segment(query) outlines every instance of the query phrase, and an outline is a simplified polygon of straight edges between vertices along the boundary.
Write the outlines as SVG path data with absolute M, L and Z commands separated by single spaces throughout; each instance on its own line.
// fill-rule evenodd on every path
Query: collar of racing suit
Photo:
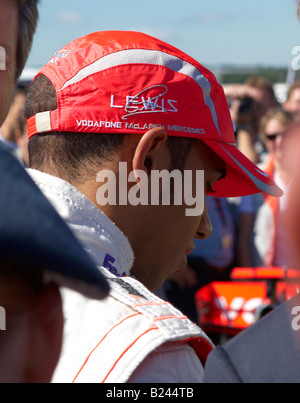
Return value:
M 74 187 L 64 180 L 36 170 L 28 169 L 28 172 L 37 185 L 63 218 L 73 231 L 76 236 L 93 259 L 98 267 L 104 267 L 114 275 L 118 277 L 130 276 L 130 271 L 132 267 L 134 259 L 133 251 L 127 238 L 115 224 L 95 205 L 85 196 Z

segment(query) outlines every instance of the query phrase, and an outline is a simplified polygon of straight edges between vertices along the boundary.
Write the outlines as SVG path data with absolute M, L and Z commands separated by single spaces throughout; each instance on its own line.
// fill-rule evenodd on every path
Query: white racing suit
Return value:
M 78 382 L 95 383 L 108 382 L 113 383 L 136 382 L 155 383 L 153 382 L 187 383 L 202 382 L 203 365 L 213 345 L 203 331 L 169 303 L 160 299 L 143 286 L 140 282 L 129 276 L 134 259 L 133 251 L 126 237 L 100 210 L 75 188 L 61 179 L 30 169 L 30 175 L 67 223 L 92 257 L 101 271 L 109 280 L 111 287 L 110 295 L 103 301 L 91 300 L 73 291 L 63 289 L 63 297 L 65 321 L 64 339 L 61 357 L 54 375 L 53 382 Z

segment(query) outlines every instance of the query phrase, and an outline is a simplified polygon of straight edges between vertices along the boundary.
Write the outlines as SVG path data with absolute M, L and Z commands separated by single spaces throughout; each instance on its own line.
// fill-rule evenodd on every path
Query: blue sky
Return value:
M 27 66 L 43 66 L 55 52 L 74 39 L 91 32 L 102 30 L 132 30 L 141 31 L 157 37 L 177 47 L 186 52 L 203 64 L 210 67 L 227 64 L 238 65 L 287 66 L 292 60 L 292 48 L 300 45 L 300 25 L 296 17 L 296 0 L 145 0 L 41 0 L 39 25 Z

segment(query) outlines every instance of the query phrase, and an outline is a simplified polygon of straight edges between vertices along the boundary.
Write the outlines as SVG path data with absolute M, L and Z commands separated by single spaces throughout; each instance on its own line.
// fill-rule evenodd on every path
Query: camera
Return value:
M 254 106 L 254 101 L 251 97 L 247 96 L 245 96 L 241 101 L 238 110 L 238 114 L 240 115 L 244 115 L 248 114 L 253 110 Z

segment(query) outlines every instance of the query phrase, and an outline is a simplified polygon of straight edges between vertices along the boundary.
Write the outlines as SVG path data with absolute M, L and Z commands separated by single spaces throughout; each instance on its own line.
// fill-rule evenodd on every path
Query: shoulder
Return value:
M 186 343 L 167 342 L 152 352 L 140 365 L 135 371 L 128 381 L 130 383 L 179 383 L 201 383 L 203 378 L 203 368 L 193 349 Z M 177 365 L 179 361 L 181 364 Z
M 223 346 L 218 348 L 209 355 L 205 369 L 204 381 L 208 383 L 229 382 L 239 382 L 250 383 L 269 382 L 273 383 L 284 382 L 299 382 L 300 376 L 300 337 L 299 333 L 300 325 L 300 294 L 289 301 L 281 305 L 249 328 L 234 338 Z
M 56 372 L 55 381 L 97 382 L 127 382 L 130 377 L 145 360 L 146 367 L 150 362 L 159 372 L 158 362 L 164 361 L 161 356 L 167 354 L 172 363 L 169 367 L 170 376 L 174 377 L 174 367 L 179 358 L 185 361 L 184 366 L 201 368 L 201 359 L 205 359 L 212 347 L 207 337 L 200 328 L 191 322 L 179 311 L 167 302 L 162 300 L 155 296 L 136 280 L 128 278 L 122 279 L 111 277 L 111 291 L 109 297 L 101 301 L 92 301 L 68 291 L 64 295 L 64 307 L 66 320 L 63 353 Z

